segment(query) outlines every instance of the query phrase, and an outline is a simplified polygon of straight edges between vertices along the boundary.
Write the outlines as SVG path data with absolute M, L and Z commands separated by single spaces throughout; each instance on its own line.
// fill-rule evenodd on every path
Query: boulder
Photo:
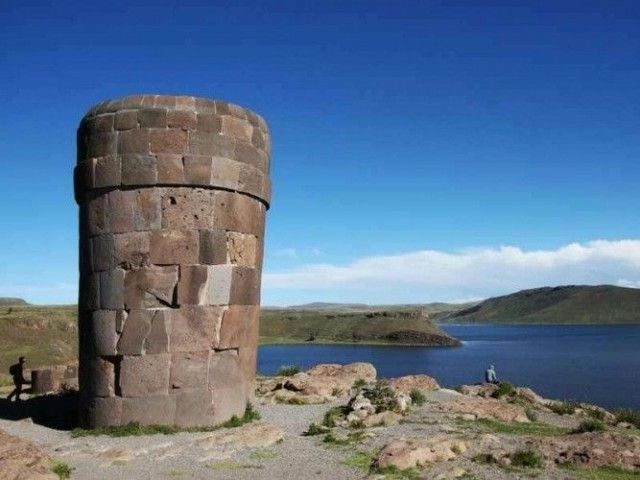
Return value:
M 232 447 L 233 449 L 264 448 L 268 447 L 283 440 L 284 436 L 283 432 L 278 428 L 273 425 L 263 422 L 257 422 L 244 425 L 240 427 L 231 429 L 222 429 L 196 441 L 197 445 L 205 449 L 209 449 L 224 446 Z
M 384 411 L 379 413 L 368 416 L 362 420 L 362 425 L 365 427 L 385 426 L 386 427 L 398 424 L 402 417 L 403 416 L 395 412 L 389 411 Z
M 378 454 L 376 458 L 376 463 L 379 468 L 390 467 L 395 467 L 400 470 L 412 468 L 419 468 L 431 464 L 452 460 L 465 451 L 467 447 L 463 441 L 441 437 L 435 437 L 431 439 L 394 440 L 383 447 Z
M 519 405 L 488 398 L 467 397 L 463 396 L 453 401 L 442 404 L 438 404 L 435 408 L 440 410 L 462 415 L 466 414 L 475 415 L 476 418 L 494 419 L 506 422 L 511 422 L 526 423 L 530 422 L 523 407 Z
M 408 375 L 396 378 L 393 378 L 388 381 L 390 386 L 395 390 L 406 394 L 410 394 L 412 390 L 417 390 L 423 392 L 423 393 L 438 390 L 440 387 L 435 379 L 426 375 Z

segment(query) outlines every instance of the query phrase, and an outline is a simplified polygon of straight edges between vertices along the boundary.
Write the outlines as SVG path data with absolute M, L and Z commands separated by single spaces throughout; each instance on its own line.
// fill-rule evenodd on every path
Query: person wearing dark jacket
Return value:
M 13 391 L 12 391 L 6 399 L 10 401 L 15 395 L 16 401 L 21 401 L 20 395 L 23 391 L 22 388 L 24 384 L 28 384 L 31 383 L 24 378 L 24 371 L 25 357 L 20 357 L 18 363 L 10 366 L 9 372 L 12 377 L 15 387 Z

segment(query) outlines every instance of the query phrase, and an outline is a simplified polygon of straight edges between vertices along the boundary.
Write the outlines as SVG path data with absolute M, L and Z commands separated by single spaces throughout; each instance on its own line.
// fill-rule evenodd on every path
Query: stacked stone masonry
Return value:
M 263 118 L 236 105 L 196 97 L 150 96 L 129 97 L 96 105 L 83 119 L 78 130 L 78 161 L 75 173 L 76 198 L 80 206 L 80 284 L 79 301 L 81 422 L 88 427 L 125 424 L 134 421 L 144 424 L 215 425 L 243 412 L 252 394 L 256 362 L 265 214 L 271 198 L 269 177 L 270 137 Z

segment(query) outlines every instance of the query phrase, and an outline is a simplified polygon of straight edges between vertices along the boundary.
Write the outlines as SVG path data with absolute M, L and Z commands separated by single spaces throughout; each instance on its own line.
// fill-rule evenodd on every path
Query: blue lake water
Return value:
M 499 379 L 521 386 L 528 386 L 547 398 L 572 399 L 595 403 L 610 408 L 640 408 L 640 326 L 534 326 L 450 325 L 442 328 L 465 343 L 459 348 L 344 345 L 272 345 L 259 347 L 258 371 L 263 374 L 274 374 L 281 365 L 297 365 L 305 369 L 319 363 L 347 363 L 362 361 L 374 364 L 380 377 L 391 377 L 420 373 L 435 377 L 444 386 L 453 386 L 481 381 L 487 365 L 495 364 Z

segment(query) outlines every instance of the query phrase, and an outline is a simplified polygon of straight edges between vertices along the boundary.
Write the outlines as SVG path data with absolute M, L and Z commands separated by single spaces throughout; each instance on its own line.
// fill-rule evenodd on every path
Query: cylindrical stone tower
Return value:
M 75 171 L 75 195 L 80 208 L 79 376 L 81 424 L 91 427 L 138 422 L 142 424 L 215 425 L 243 412 L 252 394 L 256 363 L 265 214 L 270 200 L 269 162 L 270 140 L 266 122 L 255 113 L 230 103 L 193 97 L 145 95 L 104 102 L 89 111 L 78 128 L 78 161 Z

